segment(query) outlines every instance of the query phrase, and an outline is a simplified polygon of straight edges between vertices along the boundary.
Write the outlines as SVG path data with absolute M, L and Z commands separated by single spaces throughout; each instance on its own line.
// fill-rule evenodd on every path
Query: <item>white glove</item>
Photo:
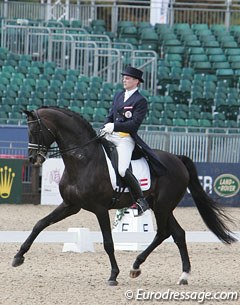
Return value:
M 108 123 L 106 124 L 105 124 L 102 130 L 101 131 L 101 132 L 106 133 L 112 133 L 114 129 L 114 123 Z

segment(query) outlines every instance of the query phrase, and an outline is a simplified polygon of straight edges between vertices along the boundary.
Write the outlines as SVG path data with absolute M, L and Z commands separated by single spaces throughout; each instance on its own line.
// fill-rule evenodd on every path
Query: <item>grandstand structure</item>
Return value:
M 105 118 L 115 92 L 122 89 L 120 72 L 128 65 L 133 65 L 143 70 L 145 82 L 141 89 L 142 93 L 149 101 L 148 114 L 141 129 L 141 135 L 152 147 L 164 149 L 180 154 L 187 154 L 197 161 L 239 162 L 240 133 L 240 25 L 236 24 L 240 14 L 240 5 L 235 1 L 210 1 L 196 4 L 191 1 L 166 1 L 167 7 L 165 13 L 166 23 L 153 22 L 153 11 L 160 8 L 152 6 L 150 2 L 139 2 L 118 3 L 110 1 L 75 3 L 57 1 L 50 6 L 50 1 L 43 3 L 6 2 L 0 3 L 1 25 L 0 58 L 0 124 L 26 125 L 25 117 L 20 113 L 21 108 L 35 109 L 43 105 L 66 107 L 81 114 L 97 128 L 101 125 Z M 227 151 L 230 144 L 233 148 L 230 155 Z M 202 155 L 198 156 L 198 150 L 202 150 Z

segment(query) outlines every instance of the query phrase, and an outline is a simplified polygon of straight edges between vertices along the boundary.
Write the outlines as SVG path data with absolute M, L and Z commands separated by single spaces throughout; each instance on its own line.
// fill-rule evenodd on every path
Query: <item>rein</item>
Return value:
M 92 139 L 87 142 L 81 146 L 78 146 L 62 150 L 59 149 L 57 152 L 53 153 L 50 156 L 49 154 L 49 158 L 51 158 L 62 155 L 70 151 L 77 149 L 81 149 L 85 147 L 91 143 L 103 137 L 104 136 L 100 134 L 96 136 Z M 50 148 L 52 150 L 56 148 Z

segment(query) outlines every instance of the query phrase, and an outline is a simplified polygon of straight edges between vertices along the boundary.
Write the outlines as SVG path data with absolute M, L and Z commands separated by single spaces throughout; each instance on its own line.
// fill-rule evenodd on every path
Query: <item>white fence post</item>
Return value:
M 77 233 L 77 239 L 75 243 L 64 243 L 64 244 L 62 252 L 77 252 L 81 253 L 86 252 L 94 252 L 94 247 L 93 242 L 91 239 L 91 234 L 89 228 L 70 228 L 69 227 L 68 232 L 73 232 Z

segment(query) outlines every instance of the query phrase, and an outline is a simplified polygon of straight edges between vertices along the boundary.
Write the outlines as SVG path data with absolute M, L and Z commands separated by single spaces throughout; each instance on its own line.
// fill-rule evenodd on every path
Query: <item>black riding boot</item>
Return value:
M 138 181 L 136 178 L 129 169 L 127 169 L 124 177 L 123 178 L 124 181 L 129 188 L 136 202 L 138 209 L 138 216 L 142 215 L 149 207 L 148 203 L 144 197 L 144 196 Z

